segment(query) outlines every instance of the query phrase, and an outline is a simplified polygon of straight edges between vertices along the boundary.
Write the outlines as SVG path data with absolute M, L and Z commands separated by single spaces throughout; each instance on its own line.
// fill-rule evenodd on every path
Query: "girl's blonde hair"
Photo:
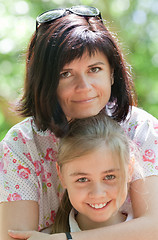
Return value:
M 119 157 L 119 163 L 117 163 L 120 168 L 120 195 L 125 185 L 123 184 L 127 183 L 128 173 L 127 168 L 129 163 L 130 155 L 129 144 L 129 140 L 123 130 L 117 122 L 113 120 L 102 112 L 95 116 L 82 119 L 75 120 L 70 123 L 69 130 L 66 136 L 61 139 L 59 144 L 58 159 L 58 164 L 61 170 L 64 164 L 73 160 L 79 157 L 87 154 L 94 151 L 103 144 Z M 55 221 L 53 228 L 53 233 L 69 231 L 69 214 L 72 207 L 68 197 L 67 190 L 65 190 L 63 197 L 56 216 Z

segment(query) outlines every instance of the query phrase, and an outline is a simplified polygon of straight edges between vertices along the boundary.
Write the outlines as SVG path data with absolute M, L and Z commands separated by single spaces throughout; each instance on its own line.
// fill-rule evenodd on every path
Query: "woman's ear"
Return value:
M 63 175 L 61 171 L 61 167 L 57 164 L 59 163 L 56 163 L 57 174 L 58 174 L 60 180 L 63 187 L 63 188 L 67 188 L 66 187 L 64 180 Z

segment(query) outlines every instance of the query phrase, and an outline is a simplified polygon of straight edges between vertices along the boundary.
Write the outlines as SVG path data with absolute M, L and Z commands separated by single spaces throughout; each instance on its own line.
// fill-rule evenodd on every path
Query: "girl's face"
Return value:
M 120 167 L 115 163 L 119 161 L 117 154 L 113 153 L 107 148 L 106 149 L 105 145 L 97 148 L 97 149 L 86 155 L 73 159 L 70 162 L 63 164 L 61 171 L 59 166 L 57 165 L 58 173 L 62 183 L 63 187 L 67 189 L 70 201 L 73 207 L 78 211 L 77 220 L 79 225 L 82 230 L 90 229 L 114 224 L 120 222 L 120 213 L 116 210 L 122 205 L 126 198 L 127 194 L 127 183 L 124 184 L 121 194 L 119 193 L 120 187 L 120 182 L 119 182 L 121 175 Z M 119 195 L 119 201 L 117 200 Z
M 111 80 L 111 69 L 108 61 L 104 54 L 100 52 L 96 52 L 96 54 L 90 57 L 86 51 L 82 57 L 71 62 L 65 65 L 60 74 L 60 78 L 59 83 L 57 90 L 57 97 L 63 111 L 68 119 L 77 118 L 83 118 L 91 116 L 96 115 L 103 109 L 109 100 L 111 93 L 111 86 L 113 83 Z

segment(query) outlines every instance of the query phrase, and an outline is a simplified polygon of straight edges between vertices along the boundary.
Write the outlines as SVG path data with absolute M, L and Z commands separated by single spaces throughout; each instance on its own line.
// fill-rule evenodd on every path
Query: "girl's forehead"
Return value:
M 105 147 L 99 147 L 94 150 L 86 154 L 72 159 L 63 165 L 63 167 L 66 166 L 66 169 L 79 169 L 77 170 L 86 169 L 90 172 L 97 171 L 98 171 L 102 172 L 104 168 L 104 171 L 114 170 L 115 168 L 115 170 L 120 168 L 119 163 L 119 157 L 117 154 L 113 154 L 111 150 Z

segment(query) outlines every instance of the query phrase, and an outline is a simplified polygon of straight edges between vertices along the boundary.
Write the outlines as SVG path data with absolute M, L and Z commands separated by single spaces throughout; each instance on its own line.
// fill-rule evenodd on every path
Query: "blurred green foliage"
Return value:
M 35 29 L 35 17 L 42 12 L 52 8 L 67 7 L 78 4 L 92 5 L 98 7 L 101 11 L 106 23 L 112 32 L 116 34 L 122 48 L 125 56 L 132 68 L 138 99 L 139 106 L 158 118 L 158 82 L 157 80 L 158 74 L 158 1 L 156 0 L 73 0 L 13 0 L 1 0 L 0 5 L 1 12 L 0 17 L 0 140 L 2 139 L 10 127 L 21 119 L 9 110 L 9 104 L 13 102 L 19 97 L 22 88 L 25 71 L 25 54 L 29 40 Z

